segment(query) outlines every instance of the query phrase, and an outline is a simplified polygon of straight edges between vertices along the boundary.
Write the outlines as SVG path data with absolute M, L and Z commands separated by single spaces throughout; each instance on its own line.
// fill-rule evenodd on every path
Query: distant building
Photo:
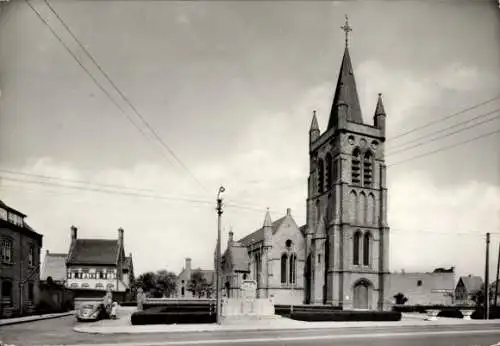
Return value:
M 67 253 L 51 253 L 47 249 L 42 267 L 40 278 L 41 281 L 47 281 L 50 277 L 54 283 L 61 284 L 65 284 L 66 280 L 66 265 Z
M 462 304 L 468 304 L 473 303 L 472 298 L 473 294 L 481 289 L 483 285 L 483 279 L 479 276 L 475 276 L 469 275 L 460 277 L 455 288 L 455 298 L 457 303 Z
M 113 293 L 113 297 L 121 301 L 131 299 L 133 295 L 134 285 L 134 275 L 132 255 L 125 256 L 124 243 L 124 231 L 120 228 L 118 231 L 118 238 L 113 240 L 103 239 L 81 239 L 77 238 L 77 228 L 73 226 L 71 229 L 71 242 L 66 263 L 66 287 L 71 288 L 74 292 L 76 297 L 101 297 L 110 288 Z
M 386 302 L 394 304 L 396 303 L 394 296 L 401 292 L 407 299 L 405 305 L 450 305 L 454 303 L 455 274 L 453 269 L 448 271 L 441 271 L 437 270 L 431 273 L 423 273 L 419 272 L 407 273 L 403 272 L 399 273 L 390 273 L 388 280 L 388 286 L 386 290 Z
M 28 314 L 32 312 L 36 304 L 38 296 L 38 288 L 40 277 L 40 253 L 42 245 L 42 235 L 34 231 L 25 221 L 26 215 L 20 212 L 0 201 L 0 318 L 5 317 Z
M 199 268 L 192 269 L 191 262 L 191 258 L 185 258 L 185 265 L 177 277 L 176 288 L 176 296 L 179 298 L 187 298 L 185 299 L 197 298 L 190 289 L 190 283 L 192 276 L 193 272 L 199 271 L 202 275 L 211 289 L 213 295 L 209 294 L 208 297 L 204 294 L 201 298 L 211 298 L 215 297 L 215 287 L 216 283 L 214 270 L 207 270 Z
M 243 280 L 255 280 L 257 284 L 257 296 L 262 298 L 267 297 L 273 297 L 275 304 L 302 304 L 304 299 L 303 287 L 304 257 L 304 236 L 303 232 L 296 223 L 291 214 L 291 209 L 287 209 L 286 215 L 273 222 L 267 210 L 262 227 L 252 232 L 238 241 L 233 241 L 233 231 L 230 232 L 227 248 L 222 258 L 222 288 L 226 296 L 238 298 L 240 294 L 240 288 Z

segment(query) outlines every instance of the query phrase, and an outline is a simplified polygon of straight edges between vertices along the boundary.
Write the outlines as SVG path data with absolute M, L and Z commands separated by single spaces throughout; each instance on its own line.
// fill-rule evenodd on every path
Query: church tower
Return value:
M 346 17 L 346 23 L 342 28 L 346 34 L 345 47 L 327 128 L 322 134 L 314 111 L 309 134 L 310 170 L 308 181 L 306 247 L 307 256 L 304 276 L 306 280 L 305 304 L 325 304 L 339 306 L 345 309 L 383 309 L 385 289 L 389 272 L 388 264 L 389 248 L 389 230 L 387 222 L 387 202 L 386 169 L 384 154 L 386 117 L 381 94 L 379 94 L 372 125 L 363 121 L 348 45 L 348 35 L 351 30 Z

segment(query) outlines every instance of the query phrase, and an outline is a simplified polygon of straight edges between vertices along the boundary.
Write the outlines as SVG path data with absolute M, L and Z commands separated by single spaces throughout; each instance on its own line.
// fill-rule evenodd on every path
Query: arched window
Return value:
M 364 237 L 363 238 L 363 265 L 368 266 L 370 263 L 370 238 L 371 238 L 369 233 L 365 233 Z
M 324 172 L 324 163 L 322 159 L 317 159 L 319 160 L 318 165 L 318 193 L 323 193 L 324 191 L 324 177 L 325 173 Z
M 354 234 L 353 241 L 353 264 L 355 265 L 359 265 L 360 249 L 361 232 L 359 231 L 358 231 Z
M 295 284 L 296 278 L 296 256 L 295 254 L 291 254 L 290 256 L 289 271 L 289 281 L 291 284 Z
M 372 160 L 373 156 L 371 152 L 367 151 L 364 156 L 363 165 L 363 178 L 364 186 L 371 187 L 373 183 L 373 164 Z
M 357 196 L 355 191 L 351 191 L 350 193 L 349 200 L 350 203 L 349 208 L 349 218 L 350 222 L 354 223 L 356 221 L 357 217 Z
M 360 155 L 361 157 L 359 148 L 355 148 L 353 151 L 352 155 L 351 168 L 352 184 L 355 185 L 359 185 L 361 182 L 360 177 L 361 179 Z
M 371 192 L 368 196 L 367 201 L 367 207 L 366 211 L 367 219 L 367 225 L 374 225 L 375 223 L 375 199 L 373 194 Z
M 284 284 L 287 282 L 287 254 L 283 254 L 281 257 L 281 283 Z
M 367 201 L 366 196 L 364 192 L 361 192 L 359 198 L 359 202 L 357 206 L 358 211 L 357 216 L 357 220 L 356 220 L 358 224 L 364 225 L 366 221 L 366 203 Z
M 326 179 L 326 189 L 329 190 L 331 189 L 333 180 L 332 179 L 332 162 L 332 157 L 330 153 L 329 152 L 326 156 L 326 173 L 325 171 Z

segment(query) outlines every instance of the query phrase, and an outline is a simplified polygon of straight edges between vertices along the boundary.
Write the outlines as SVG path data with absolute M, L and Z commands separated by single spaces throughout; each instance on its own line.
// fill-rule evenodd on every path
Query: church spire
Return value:
M 347 15 L 346 18 L 346 23 L 341 28 L 345 33 L 345 48 L 335 92 L 327 130 L 337 126 L 340 117 L 344 115 L 346 121 L 358 123 L 363 123 L 361 112 L 352 64 L 349 52 L 348 46 L 349 32 L 353 31 L 349 25 Z
M 386 115 L 382 99 L 382 95 L 380 92 L 378 95 L 378 99 L 375 111 L 374 118 L 374 126 L 379 129 L 381 129 L 384 135 L 385 135 L 386 120 Z
M 380 115 L 386 115 L 382 99 L 382 95 L 380 92 L 378 95 L 378 99 L 375 112 L 375 116 Z
M 316 115 L 316 110 L 314 110 L 310 128 L 309 133 L 310 144 L 311 144 L 316 141 L 319 137 L 320 136 L 320 132 Z

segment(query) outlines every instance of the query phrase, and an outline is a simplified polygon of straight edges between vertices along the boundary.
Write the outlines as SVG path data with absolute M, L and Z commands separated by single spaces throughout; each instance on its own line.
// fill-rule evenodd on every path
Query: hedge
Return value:
M 296 311 L 295 310 L 288 317 L 295 320 L 315 322 L 318 321 L 400 321 L 402 316 L 401 312 L 387 311 L 346 311 L 348 310 L 340 311 L 320 311 L 318 310 L 314 311 L 310 310 Z
M 392 310 L 400 312 L 414 312 L 425 313 L 429 310 L 440 310 L 437 317 L 463 318 L 463 315 L 460 310 L 474 310 L 474 312 L 471 316 L 472 319 L 484 319 L 484 307 L 467 306 L 463 305 L 461 306 L 427 305 L 429 306 L 419 305 L 414 306 L 410 305 L 406 306 L 402 305 L 397 306 L 393 306 Z M 490 319 L 500 319 L 500 307 L 490 307 Z
M 192 323 L 197 324 L 212 323 L 216 323 L 216 314 L 208 310 L 202 311 L 198 310 L 188 311 L 173 311 L 169 308 L 163 307 L 154 307 L 147 310 L 132 313 L 131 320 L 132 325 L 162 324 L 185 324 Z

